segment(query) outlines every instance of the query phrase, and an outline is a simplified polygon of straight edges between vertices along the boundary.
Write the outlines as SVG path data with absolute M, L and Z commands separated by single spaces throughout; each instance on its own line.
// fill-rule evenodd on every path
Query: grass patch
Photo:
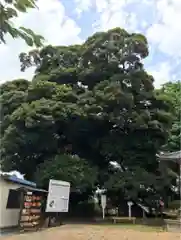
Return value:
M 99 224 L 93 224 L 101 227 L 119 228 L 122 229 L 126 229 L 139 231 L 144 232 L 162 232 L 164 231 L 162 227 L 156 227 L 143 225 L 137 224 L 122 224 L 118 223 L 114 224 L 107 223 L 101 224 L 97 223 Z

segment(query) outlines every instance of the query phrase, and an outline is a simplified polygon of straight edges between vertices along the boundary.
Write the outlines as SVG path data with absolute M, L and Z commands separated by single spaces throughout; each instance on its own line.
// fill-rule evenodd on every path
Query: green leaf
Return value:
M 12 8 L 7 7 L 6 10 L 6 14 L 8 18 L 17 17 L 18 15 L 16 10 Z
M 14 0 L 4 0 L 6 3 L 11 4 L 12 4 Z
M 18 31 L 18 36 L 25 40 L 25 41 L 29 46 L 33 46 L 33 40 L 31 36 L 29 36 L 26 34 L 20 31 Z
M 6 5 L 4 5 L 0 3 L 0 14 L 1 24 L 0 39 L 0 43 L 6 43 L 5 39 L 5 35 L 9 33 L 13 38 L 21 37 L 21 38 L 25 40 L 28 45 L 31 46 L 35 45 L 37 47 L 43 46 L 42 45 L 44 38 L 41 36 L 36 34 L 30 29 L 24 28 L 26 27 L 15 28 L 13 24 L 9 19 L 18 17 L 19 12 L 25 12 L 29 9 L 37 7 L 36 6 L 36 0 L 16 0 L 12 1 L 10 0 L 6 0 Z
M 35 35 L 33 31 L 30 29 L 24 27 L 20 27 L 21 31 L 22 30 L 27 34 L 33 36 Z
M 14 6 L 18 11 L 22 12 L 26 12 L 28 8 L 32 8 L 36 7 L 35 2 L 34 0 L 16 0 L 15 4 L 14 2 Z
M 19 34 L 19 33 L 17 29 L 10 26 L 8 30 L 9 34 L 14 38 L 17 38 Z
M 19 28 L 29 36 L 32 38 L 33 42 L 33 44 L 37 47 L 43 46 L 42 45 L 43 40 L 44 42 L 44 38 L 40 35 L 35 34 L 31 29 L 23 28 L 25 27 L 21 27 Z

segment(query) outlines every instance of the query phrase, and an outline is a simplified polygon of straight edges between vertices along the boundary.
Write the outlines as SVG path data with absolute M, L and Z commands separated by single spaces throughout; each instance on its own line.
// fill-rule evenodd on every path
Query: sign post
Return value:
M 70 183 L 68 182 L 61 181 L 55 180 L 50 180 L 49 183 L 49 190 L 46 207 L 46 212 L 64 212 L 68 212 L 69 202 L 70 187 Z
M 127 202 L 128 206 L 128 210 L 129 218 L 131 218 L 132 217 L 131 208 L 133 204 L 133 202 L 129 201 Z
M 102 213 L 103 220 L 105 217 L 105 212 L 106 204 L 107 200 L 106 202 L 107 198 L 106 200 L 106 195 L 101 195 L 101 199 Z

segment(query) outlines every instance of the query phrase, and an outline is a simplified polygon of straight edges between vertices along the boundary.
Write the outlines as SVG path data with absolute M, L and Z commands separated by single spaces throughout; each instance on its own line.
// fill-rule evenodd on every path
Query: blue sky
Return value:
M 158 87 L 165 82 L 170 81 L 181 80 L 181 43 L 180 39 L 181 33 L 181 26 L 179 23 L 181 19 L 181 0 L 38 0 L 38 5 L 39 9 L 32 10 L 25 14 L 21 14 L 19 18 L 14 20 L 14 24 L 18 26 L 25 26 L 30 27 L 35 31 L 45 36 L 46 44 L 59 45 L 66 45 L 83 42 L 87 37 L 97 31 L 102 31 L 117 27 L 125 28 L 128 32 L 139 32 L 145 35 L 148 39 L 150 52 L 149 56 L 145 61 L 145 67 L 149 73 L 153 74 L 155 81 L 155 86 Z M 22 40 L 13 40 L 7 35 L 7 45 L 0 45 L 0 53 L 5 55 L 6 59 L 1 59 L 0 66 L 4 69 L 0 73 L 0 80 L 5 81 L 23 77 L 31 80 L 34 69 L 30 69 L 24 73 L 19 72 L 19 67 L 18 54 L 23 51 L 28 51 L 29 49 Z

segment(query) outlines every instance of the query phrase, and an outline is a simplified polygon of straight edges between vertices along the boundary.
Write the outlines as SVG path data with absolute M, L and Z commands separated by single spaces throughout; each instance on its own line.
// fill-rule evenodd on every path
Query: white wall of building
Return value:
M 18 224 L 20 209 L 6 209 L 7 202 L 8 198 L 10 188 L 11 189 L 16 189 L 22 186 L 20 184 L 7 181 L 2 178 L 0 178 L 0 228 L 11 227 L 17 226 Z

